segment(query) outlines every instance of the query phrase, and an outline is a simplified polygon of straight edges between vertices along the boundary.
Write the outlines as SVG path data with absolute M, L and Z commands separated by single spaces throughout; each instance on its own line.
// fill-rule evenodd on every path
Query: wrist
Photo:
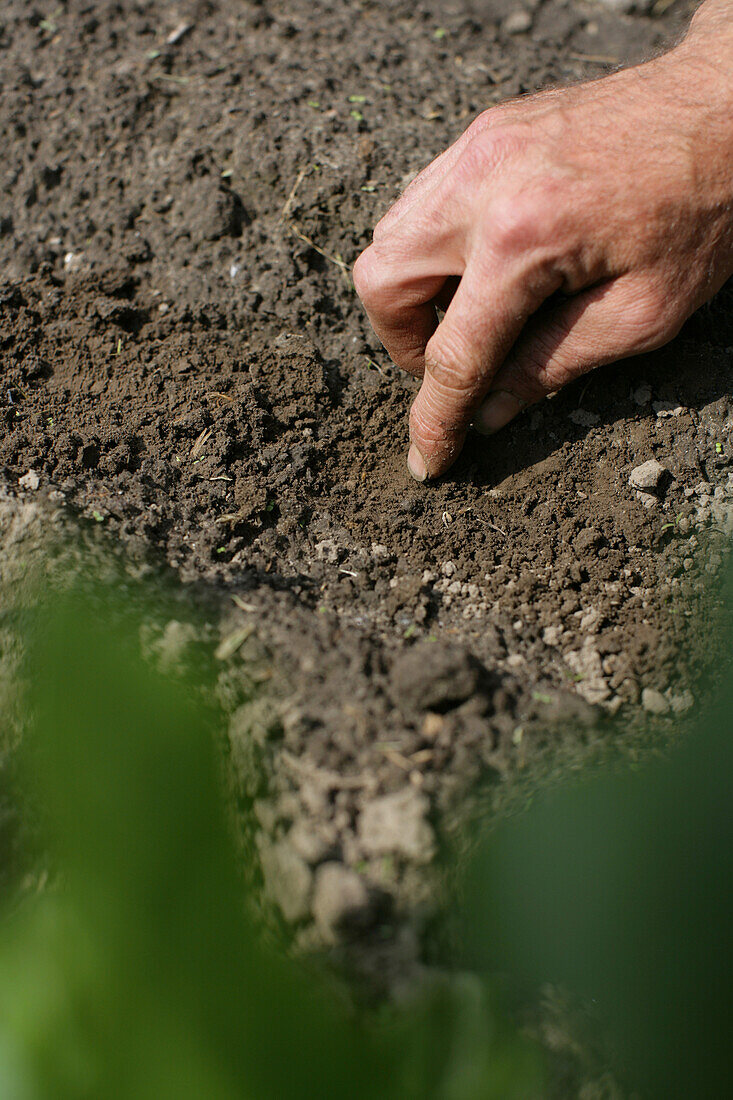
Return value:
M 729 199 L 733 204 L 733 0 L 708 0 L 697 12 L 686 36 L 678 46 L 659 60 L 668 70 L 674 84 L 677 103 L 688 111 L 692 125 L 690 133 L 703 161 L 710 155 L 719 165 L 719 181 L 726 191 Z
M 733 0 L 706 0 L 694 15 L 686 36 L 669 56 L 677 59 L 686 66 L 692 82 L 697 78 L 699 85 L 698 96 L 707 98 L 711 107 L 723 110 L 728 109 L 729 119 L 733 117 Z

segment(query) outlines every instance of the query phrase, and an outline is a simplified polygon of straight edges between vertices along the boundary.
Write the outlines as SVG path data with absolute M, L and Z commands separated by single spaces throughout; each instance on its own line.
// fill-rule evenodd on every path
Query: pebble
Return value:
M 338 562 L 339 556 L 339 549 L 334 539 L 328 538 L 315 543 L 315 550 L 316 560 L 324 561 L 330 564 L 334 564 Z
M 658 418 L 676 417 L 680 416 L 686 411 L 684 407 L 668 401 L 658 401 L 653 403 L 652 407 Z
M 23 489 L 34 491 L 38 489 L 40 482 L 40 478 L 36 471 L 31 469 L 24 475 L 19 478 L 19 486 Z
M 690 710 L 694 705 L 694 697 L 691 691 L 687 690 L 677 694 L 668 692 L 667 696 L 672 709 L 675 714 L 683 714 Z
M 313 884 L 313 875 L 307 864 L 288 843 L 282 841 L 272 844 L 264 840 L 261 844 L 261 865 L 267 892 L 279 907 L 287 922 L 293 922 L 307 918 L 310 911 L 310 901 Z
M 600 4 L 607 9 L 623 14 L 627 14 L 634 11 L 644 14 L 649 13 L 654 5 L 655 0 L 599 0 Z
M 368 888 L 360 876 L 340 862 L 332 861 L 323 864 L 316 870 L 312 906 L 312 912 L 317 928 L 326 941 L 333 942 L 337 933 L 369 927 L 374 918 L 374 909 Z
M 642 690 L 641 699 L 642 708 L 653 715 L 663 715 L 667 713 L 669 709 L 669 704 L 666 698 L 660 692 L 652 688 L 646 687 Z
M 357 831 L 364 852 L 370 857 L 391 853 L 396 853 L 411 861 L 418 863 L 429 863 L 435 853 L 435 841 L 433 831 L 427 819 L 429 804 L 427 796 L 412 787 L 373 800 L 367 803 L 359 815 Z
M 287 838 L 289 844 L 296 853 L 308 864 L 315 865 L 334 855 L 335 847 L 335 836 L 330 838 L 314 830 L 313 826 L 302 818 L 292 826 Z
M 511 35 L 525 33 L 531 29 L 533 21 L 531 14 L 523 9 L 517 9 L 507 15 L 502 24 L 502 28 L 505 33 Z
M 669 471 L 655 459 L 651 459 L 632 469 L 629 479 L 629 484 L 635 489 L 647 492 L 657 492 L 664 482 L 669 475 Z
M 642 407 L 650 403 L 652 395 L 652 387 L 647 383 L 643 383 L 634 390 L 632 396 L 634 401 L 638 406 Z
M 421 732 L 423 737 L 427 740 L 431 741 L 438 737 L 442 731 L 445 725 L 445 718 L 441 715 L 434 712 L 428 712 L 425 716 L 422 726 Z
M 605 678 L 600 653 L 591 637 L 586 637 L 580 650 L 567 651 L 564 655 L 565 661 L 569 667 L 579 678 L 575 686 L 576 692 L 589 703 L 593 705 L 604 703 L 611 697 L 612 692 Z

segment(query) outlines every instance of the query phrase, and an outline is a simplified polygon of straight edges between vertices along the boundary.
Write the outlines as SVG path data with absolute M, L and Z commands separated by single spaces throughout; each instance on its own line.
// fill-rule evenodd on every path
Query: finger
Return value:
M 420 481 L 440 475 L 454 462 L 464 442 L 466 431 L 496 372 L 521 330 L 527 318 L 541 303 L 550 291 L 518 268 L 500 278 L 475 261 L 467 269 L 444 318 L 426 347 L 424 380 L 410 414 L 410 448 L 408 466 L 413 476 Z
M 434 216 L 429 206 L 383 245 L 375 242 L 358 259 L 354 269 L 354 283 L 376 333 L 395 363 L 411 373 L 422 375 L 425 349 L 438 324 L 436 305 L 446 308 L 453 284 L 446 283 L 452 275 L 460 276 L 465 266 L 463 251 L 466 234 L 466 226 Z
M 528 405 L 538 401 L 596 367 L 653 349 L 670 340 L 679 326 L 660 303 L 647 277 L 637 275 L 622 277 L 586 291 L 531 323 L 494 377 L 489 395 L 474 418 L 474 427 L 483 434 L 491 434 L 503 427 Z

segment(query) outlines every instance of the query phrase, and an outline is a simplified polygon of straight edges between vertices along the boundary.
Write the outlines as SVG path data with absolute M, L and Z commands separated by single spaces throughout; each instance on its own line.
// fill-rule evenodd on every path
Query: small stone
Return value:
M 295 922 L 306 918 L 310 911 L 310 900 L 313 883 L 313 875 L 307 864 L 287 842 L 281 841 L 274 844 L 264 841 L 261 846 L 261 864 L 267 893 L 279 907 L 287 922 Z
M 646 687 L 642 690 L 641 699 L 642 707 L 649 713 L 656 715 L 663 715 L 667 713 L 669 709 L 669 704 L 666 698 L 660 692 L 652 688 Z
M 581 409 L 576 409 L 568 414 L 568 418 L 577 425 L 584 427 L 591 427 L 597 425 L 600 421 L 599 415 L 593 412 Z
M 669 471 L 655 459 L 651 459 L 632 469 L 629 479 L 629 484 L 635 489 L 649 493 L 656 492 L 663 486 L 666 479 L 670 477 Z
M 406 789 L 377 798 L 366 804 L 358 819 L 357 831 L 362 847 L 367 855 L 377 855 L 396 853 L 416 863 L 428 863 L 435 855 L 435 844 L 433 831 L 427 820 L 429 802 L 426 796 L 414 788 Z
M 421 731 L 423 737 L 427 740 L 432 741 L 436 739 L 442 731 L 445 725 L 445 719 L 442 715 L 432 712 L 428 712 L 424 718 Z
M 39 476 L 36 471 L 31 469 L 24 475 L 19 478 L 19 486 L 23 489 L 34 491 L 38 489 L 40 482 Z
M 610 10 L 623 14 L 628 14 L 634 11 L 644 14 L 648 13 L 653 7 L 654 0 L 599 0 L 602 6 Z
M 580 621 L 580 629 L 585 632 L 596 632 L 601 624 L 603 617 L 600 611 L 596 607 L 591 607 L 582 614 Z
M 611 696 L 612 692 L 604 676 L 603 667 L 601 657 L 596 645 L 591 637 L 587 637 L 580 650 L 567 651 L 563 656 L 571 670 L 578 678 L 575 687 L 576 692 L 589 703 L 594 705 L 606 702 Z
M 530 13 L 522 9 L 517 9 L 506 16 L 502 23 L 502 28 L 505 33 L 511 35 L 525 33 L 531 29 L 533 20 Z
M 334 942 L 339 932 L 357 931 L 368 928 L 374 921 L 374 907 L 368 888 L 360 876 L 340 862 L 332 861 L 323 864 L 316 870 L 312 906 L 313 916 L 320 933 L 327 942 Z
M 661 419 L 681 415 L 684 411 L 683 407 L 679 406 L 675 402 L 665 401 L 657 401 L 653 403 L 652 407 L 658 418 Z
M 652 387 L 647 383 L 643 383 L 635 389 L 632 394 L 633 400 L 638 406 L 642 407 L 650 403 L 652 395 Z
M 328 538 L 315 543 L 315 550 L 316 560 L 324 561 L 330 564 L 337 564 L 339 557 L 339 549 L 334 539 Z
M 667 692 L 667 698 L 672 709 L 675 714 L 683 714 L 689 711 L 694 706 L 694 697 L 691 691 L 687 690 L 679 693 Z
M 287 841 L 294 851 L 308 864 L 315 865 L 334 855 L 335 849 L 334 837 L 330 839 L 314 829 L 306 820 L 299 820 L 293 826 L 288 834 Z

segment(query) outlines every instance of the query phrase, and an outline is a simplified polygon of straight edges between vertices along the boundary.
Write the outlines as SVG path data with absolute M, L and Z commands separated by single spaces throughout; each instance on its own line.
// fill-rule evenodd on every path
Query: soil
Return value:
M 353 939 L 392 921 L 391 964 L 371 951 L 369 967 L 409 969 L 420 956 L 417 912 L 429 923 L 437 886 L 427 870 L 450 829 L 445 823 L 482 778 L 515 776 L 530 759 L 561 761 L 567 739 L 579 750 L 620 738 L 635 747 L 645 713 L 662 725 L 688 711 L 720 672 L 718 582 L 733 532 L 733 329 L 729 286 L 661 352 L 600 371 L 528 413 L 490 441 L 472 437 L 454 471 L 433 486 L 417 486 L 405 471 L 407 412 L 415 384 L 392 367 L 370 331 L 347 274 L 379 217 L 409 179 L 488 105 L 535 89 L 595 77 L 660 50 L 683 30 L 692 5 L 679 0 L 659 15 L 630 14 L 579 0 L 530 0 L 530 29 L 510 34 L 514 0 L 295 0 L 67 1 L 54 10 L 7 0 L 0 21 L 0 217 L 1 475 L 8 494 L 81 517 L 138 562 L 141 555 L 176 572 L 195 602 L 204 593 L 222 659 L 219 692 L 230 716 L 232 754 L 242 805 L 254 803 L 265 883 L 304 945 Z M 185 620 L 150 626 L 148 647 L 173 662 L 189 645 Z M 632 469 L 653 457 L 670 472 L 658 495 L 641 495 L 628 483 Z

